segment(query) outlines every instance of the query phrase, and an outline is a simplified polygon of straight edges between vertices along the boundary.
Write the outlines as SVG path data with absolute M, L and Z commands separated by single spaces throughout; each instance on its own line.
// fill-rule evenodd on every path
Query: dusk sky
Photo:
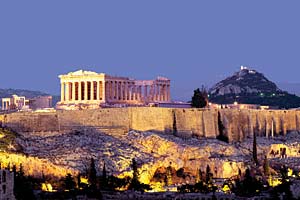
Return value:
M 9 1 L 0 2 L 0 88 L 17 88 L 43 91 L 53 94 L 59 94 L 60 86 L 58 75 L 81 69 L 140 79 L 152 79 L 159 75 L 169 77 L 172 82 L 172 93 L 173 99 L 187 100 L 191 96 L 194 88 L 204 85 L 209 86 L 238 70 L 241 65 L 249 66 L 263 73 L 271 80 L 278 83 L 299 83 L 300 65 L 300 0 L 283 1 L 269 0 L 236 1 L 224 0 L 216 1 L 212 0 L 206 1 L 197 0 L 179 1 L 174 0 L 128 1 L 102 1 L 98 0 L 80 1 L 75 0 L 33 1 Z

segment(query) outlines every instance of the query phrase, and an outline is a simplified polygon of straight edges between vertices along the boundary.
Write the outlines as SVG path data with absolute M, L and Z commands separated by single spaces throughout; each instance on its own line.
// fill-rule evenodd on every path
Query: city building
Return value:
M 10 170 L 2 169 L 0 171 L 0 200 L 13 200 L 15 199 L 13 191 L 14 185 L 14 173 L 9 171 Z
M 102 73 L 80 70 L 75 72 L 71 72 L 65 75 L 59 75 L 61 86 L 61 100 L 57 105 L 57 109 L 67 109 L 90 108 L 98 108 L 103 106 L 126 105 L 124 106 L 137 105 L 148 105 L 149 103 L 166 102 L 170 102 L 171 99 L 170 94 L 170 80 L 163 77 L 158 77 L 154 80 L 137 80 L 125 77 L 120 77 L 112 76 Z

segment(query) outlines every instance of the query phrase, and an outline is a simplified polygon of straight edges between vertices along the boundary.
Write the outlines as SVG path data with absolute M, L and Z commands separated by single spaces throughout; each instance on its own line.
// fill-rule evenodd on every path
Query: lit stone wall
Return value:
M 214 138 L 219 134 L 218 125 L 218 113 L 220 116 L 221 121 L 225 128 L 224 133 L 228 137 L 230 141 L 241 141 L 245 138 L 253 135 L 254 132 L 261 136 L 269 137 L 279 135 L 284 135 L 289 131 L 300 130 L 300 111 L 288 110 L 269 110 L 265 111 L 257 110 L 237 110 L 231 109 L 213 110 L 191 109 L 156 108 L 152 107 L 138 107 L 134 108 L 113 108 L 89 110 L 75 110 L 69 111 L 59 110 L 55 112 L 47 113 L 41 113 L 21 112 L 3 115 L 0 115 L 0 124 L 11 128 L 16 131 L 25 132 L 34 132 L 63 131 L 89 129 L 94 129 L 109 133 L 125 133 L 130 130 L 163 132 L 167 134 L 176 134 L 183 137 L 189 137 L 194 136 Z

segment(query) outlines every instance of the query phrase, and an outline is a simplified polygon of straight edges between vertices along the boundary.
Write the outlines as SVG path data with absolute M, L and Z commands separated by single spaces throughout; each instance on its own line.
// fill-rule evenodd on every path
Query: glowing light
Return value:
M 231 191 L 229 186 L 226 184 L 225 184 L 222 189 L 223 192 L 225 193 L 229 193 Z
M 289 168 L 288 169 L 288 175 L 289 177 L 292 176 L 293 172 L 293 170 Z
M 270 176 L 267 181 L 268 181 L 268 182 L 271 187 L 275 187 L 281 184 L 282 184 L 282 182 L 279 178 L 275 178 L 274 180 L 274 178 Z
M 151 183 L 150 186 L 152 189 L 153 190 L 147 191 L 152 193 L 153 192 L 161 192 L 166 191 L 164 188 L 164 184 L 160 182 L 153 182 L 155 183 Z
M 54 192 L 54 191 L 51 184 L 49 183 L 42 183 L 42 188 L 41 186 L 42 191 L 50 192 Z
M 234 105 L 238 105 L 238 102 L 236 101 L 235 100 Z
M 80 182 L 84 184 L 88 184 L 88 179 L 83 177 L 80 177 Z

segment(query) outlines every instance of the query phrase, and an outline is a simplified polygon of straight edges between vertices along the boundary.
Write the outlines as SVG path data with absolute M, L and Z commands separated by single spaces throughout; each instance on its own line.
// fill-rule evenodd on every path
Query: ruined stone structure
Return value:
M 61 101 L 58 103 L 57 108 L 67 109 L 68 108 L 75 108 L 81 105 L 90 108 L 97 108 L 104 104 L 108 105 L 113 104 L 136 104 L 144 105 L 153 102 L 170 102 L 170 80 L 166 78 L 160 77 L 154 80 L 136 80 L 125 77 L 117 77 L 108 75 L 103 73 L 99 73 L 80 70 L 75 72 L 71 72 L 65 75 L 61 75 L 59 76 L 61 84 Z
M 13 172 L 8 171 L 10 170 L 1 169 L 0 172 L 0 200 L 5 200 L 10 199 L 8 200 L 13 200 L 15 199 L 13 191 L 14 187 L 14 176 Z
M 52 96 L 39 96 L 37 97 L 36 97 L 29 99 L 29 108 L 34 110 L 39 109 L 51 108 L 52 106 Z
M 13 95 L 10 97 L 6 98 L 2 98 L 2 110 L 16 110 L 14 109 L 20 110 L 27 106 L 28 106 L 29 102 L 29 100 L 26 100 L 25 96 L 21 96 Z
M 30 109 L 34 110 L 38 109 L 51 108 L 52 106 L 52 96 L 40 96 L 28 99 L 27 100 L 25 96 L 12 95 L 12 97 L 6 98 L 2 98 L 2 110 L 6 111 L 17 110 L 26 110 Z
M 59 110 L 48 113 L 35 113 L 31 112 L 15 113 L 0 115 L 0 124 L 13 129 L 18 132 L 43 132 L 52 131 L 57 132 L 75 130 L 94 129 L 98 131 L 109 133 L 124 133 L 130 130 L 147 131 L 154 131 L 169 134 L 175 134 L 181 137 L 190 137 L 194 136 L 199 137 L 216 138 L 219 134 L 219 124 L 222 123 L 224 127 L 224 135 L 228 137 L 230 141 L 241 141 L 247 137 L 251 137 L 255 131 L 259 136 L 272 137 L 278 135 L 284 135 L 289 131 L 300 130 L 300 111 L 292 110 L 269 110 L 265 111 L 259 110 L 243 110 L 225 109 L 217 110 L 195 109 L 156 108 L 152 107 L 132 107 L 130 108 L 112 108 L 89 110 L 79 110 L 69 111 Z

